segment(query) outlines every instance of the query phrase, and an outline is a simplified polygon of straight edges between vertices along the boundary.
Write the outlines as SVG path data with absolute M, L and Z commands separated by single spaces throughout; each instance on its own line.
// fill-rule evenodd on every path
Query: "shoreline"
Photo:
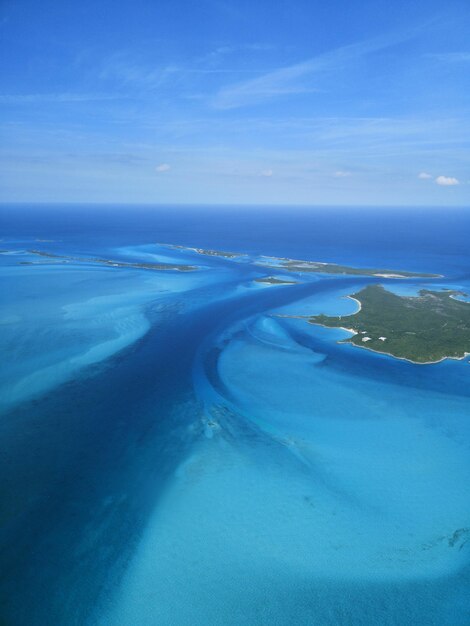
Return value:
M 463 360 L 470 356 L 470 352 L 465 352 L 463 356 L 459 357 L 447 356 L 441 357 L 440 359 L 433 361 L 414 361 L 405 357 L 400 357 L 392 354 L 388 352 L 379 351 L 365 345 L 361 345 L 353 343 L 347 340 L 343 341 L 336 342 L 351 345 L 354 347 L 361 348 L 377 354 L 382 354 L 398 360 L 406 361 L 415 365 L 429 365 L 436 364 L 440 363 L 449 359 L 457 361 Z
M 450 356 L 446 356 L 434 361 L 414 361 L 411 359 L 404 357 L 397 356 L 391 353 L 374 349 L 366 345 L 357 344 L 350 341 L 352 337 L 343 340 L 339 340 L 335 343 L 352 345 L 354 347 L 361 348 L 377 354 L 382 354 L 398 360 L 402 360 L 417 365 L 421 365 L 438 364 L 448 359 L 457 360 L 463 360 L 469 356 L 470 356 L 470 352 L 465 352 L 463 356 L 458 357 Z M 351 328 L 341 327 L 334 327 L 314 322 L 308 322 L 307 323 L 331 329 L 340 329 L 352 333 L 353 337 L 360 334 L 359 332 Z M 299 319 L 309 320 L 309 316 L 282 316 L 285 317 L 295 317 Z
M 338 329 L 351 333 L 353 336 L 343 340 L 338 340 L 336 344 L 346 344 L 357 348 L 361 348 L 369 351 L 373 353 L 388 356 L 394 359 L 400 360 L 417 365 L 428 365 L 437 364 L 449 359 L 457 361 L 463 360 L 470 356 L 470 352 L 465 352 L 463 356 L 458 357 L 450 356 L 446 356 L 434 361 L 414 361 L 411 359 L 404 357 L 397 356 L 391 353 L 374 349 L 366 345 L 362 345 L 351 342 L 349 339 L 361 333 L 354 329 L 341 326 L 334 327 L 316 322 L 310 322 L 309 320 L 311 316 L 305 315 L 274 314 L 273 317 L 296 319 L 303 320 L 310 324 L 327 328 L 331 330 Z
M 344 296 L 354 301 L 358 304 L 359 307 L 358 310 L 353 313 L 347 315 L 354 315 L 358 313 L 362 310 L 362 304 L 358 299 L 351 295 Z M 338 316 L 341 317 L 343 316 Z

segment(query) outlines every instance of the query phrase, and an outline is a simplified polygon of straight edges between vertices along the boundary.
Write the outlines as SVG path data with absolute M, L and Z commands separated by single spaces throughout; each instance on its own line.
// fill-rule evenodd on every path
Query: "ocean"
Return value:
M 338 342 L 347 332 L 307 324 L 304 320 L 280 315 L 351 314 L 357 305 L 345 296 L 377 281 L 397 293 L 416 294 L 423 287 L 459 289 L 470 294 L 470 210 L 435 208 L 182 207 L 59 205 L 3 205 L 0 209 L 0 342 L 3 365 L 0 372 L 0 623 L 14 626 L 97 625 L 365 625 L 462 626 L 470 623 L 470 358 L 421 366 Z M 294 285 L 265 285 L 255 279 L 283 271 L 259 265 L 269 256 L 439 274 L 442 278 L 384 279 L 364 276 L 301 274 Z M 204 255 L 189 247 L 244 254 L 236 258 Z M 164 262 L 177 269 L 154 271 L 138 265 Z M 189 265 L 198 269 L 180 272 L 176 267 Z

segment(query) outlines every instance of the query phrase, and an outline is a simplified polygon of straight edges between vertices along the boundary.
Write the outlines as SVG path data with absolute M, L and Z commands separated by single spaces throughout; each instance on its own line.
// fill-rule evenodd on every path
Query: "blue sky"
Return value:
M 2 201 L 368 205 L 470 205 L 470 7 L 468 1 L 312 0 L 264 0 L 132 1 L 2 0 L 0 9 L 2 71 L 0 81 L 1 163 L 0 193 Z

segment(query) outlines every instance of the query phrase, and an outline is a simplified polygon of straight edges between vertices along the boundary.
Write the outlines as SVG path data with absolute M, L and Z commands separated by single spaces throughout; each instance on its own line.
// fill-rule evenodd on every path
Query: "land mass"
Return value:
M 123 262 L 109 259 L 80 257 L 61 255 L 39 250 L 32 249 L 27 251 L 30 254 L 38 255 L 37 256 L 59 261 L 71 261 L 78 262 L 95 263 L 113 267 L 143 269 L 157 271 L 193 271 L 199 269 L 195 266 L 187 265 L 176 265 L 161 263 L 135 262 Z
M 409 271 L 365 268 L 358 268 L 331 263 L 327 263 L 316 261 L 305 261 L 279 257 L 263 257 L 266 261 L 257 261 L 256 265 L 284 270 L 297 273 L 318 273 L 369 276 L 388 278 L 436 278 L 441 276 L 436 274 L 418 273 Z M 129 267 L 159 271 L 165 270 L 192 271 L 198 268 L 190 265 L 176 265 L 164 263 L 132 262 L 115 261 L 111 259 L 73 257 L 30 248 L 27 253 L 60 261 L 93 262 L 115 267 Z M 247 256 L 243 253 L 222 251 L 210 249 L 205 249 L 172 244 L 157 244 L 176 250 L 185 250 L 208 256 L 225 258 L 231 260 Z M 260 282 L 268 282 L 272 284 L 289 284 L 289 280 L 283 281 L 269 277 L 265 280 L 261 278 Z
M 264 267 L 298 273 L 315 273 L 366 276 L 380 277 L 393 279 L 416 278 L 438 278 L 443 276 L 437 274 L 423 273 L 401 270 L 380 269 L 368 268 L 360 268 L 325 262 L 297 260 L 284 257 L 266 256 L 260 256 L 254 264 Z M 235 259 L 248 256 L 244 253 L 219 251 L 218 250 L 197 248 L 173 244 L 158 244 L 177 250 L 185 250 L 208 256 L 221 257 L 228 259 Z
M 344 342 L 417 363 L 435 363 L 447 358 L 461 359 L 470 353 L 470 303 L 458 299 L 454 296 L 465 295 L 461 292 L 450 290 L 439 291 L 421 290 L 418 296 L 400 296 L 388 291 L 382 285 L 371 285 L 350 296 L 360 304 L 360 310 L 355 314 L 334 317 L 323 315 L 311 316 L 307 318 L 310 323 L 329 327 L 344 328 L 354 333 L 353 337 L 347 338 Z
M 419 273 L 402 270 L 379 269 L 371 268 L 359 268 L 341 265 L 333 263 L 327 263 L 315 261 L 306 261 L 275 257 L 265 257 L 273 260 L 276 264 L 276 266 L 291 272 L 306 273 L 319 273 L 369 276 L 400 279 L 405 278 L 437 278 L 442 276 L 437 274 Z M 274 266 L 268 262 L 261 262 L 260 265 L 271 267 Z
M 286 280 L 282 279 L 272 276 L 265 276 L 267 277 L 262 277 L 254 279 L 254 282 L 262 283 L 266 284 L 275 285 L 287 285 L 298 284 L 297 281 L 291 280 Z
M 197 253 L 202 255 L 211 256 L 221 257 L 231 259 L 243 256 L 247 256 L 242 253 L 238 253 L 208 249 L 204 249 L 173 244 L 157 244 L 160 245 L 165 245 L 168 247 L 178 250 L 186 250 Z

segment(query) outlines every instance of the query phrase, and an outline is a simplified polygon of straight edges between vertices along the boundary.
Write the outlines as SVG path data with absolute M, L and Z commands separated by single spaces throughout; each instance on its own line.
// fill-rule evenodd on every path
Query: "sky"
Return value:
M 288 0 L 74 0 L 0 0 L 0 171 L 0 202 L 89 202 L 175 204 L 470 206 L 470 5 L 468 0 Z

